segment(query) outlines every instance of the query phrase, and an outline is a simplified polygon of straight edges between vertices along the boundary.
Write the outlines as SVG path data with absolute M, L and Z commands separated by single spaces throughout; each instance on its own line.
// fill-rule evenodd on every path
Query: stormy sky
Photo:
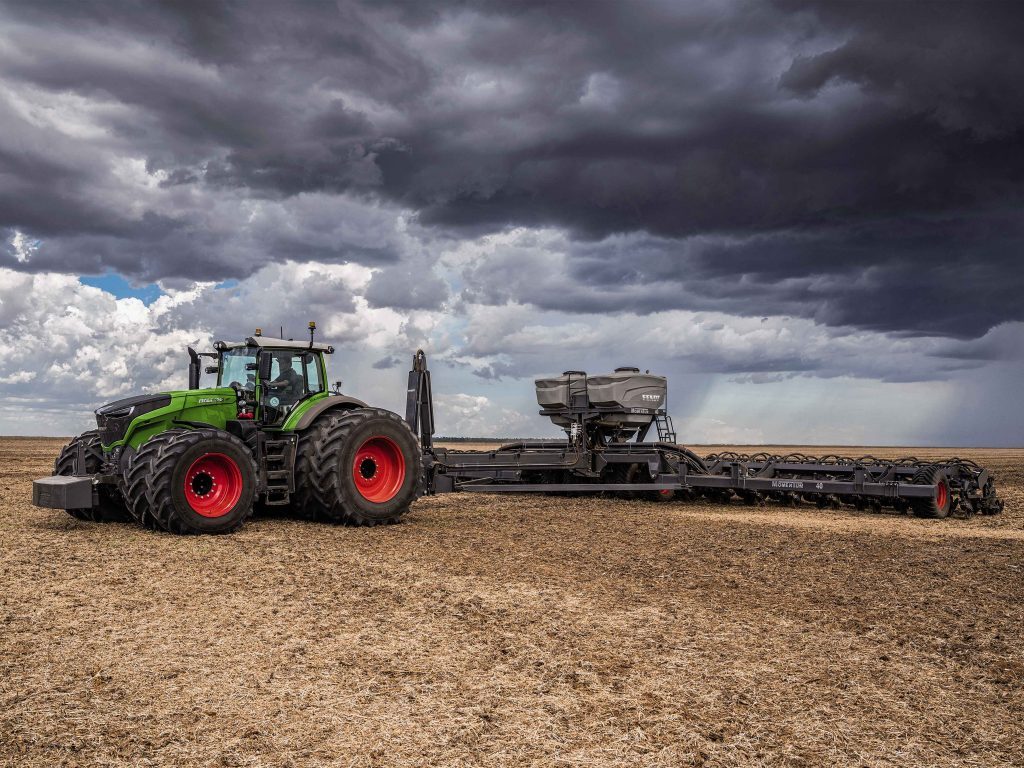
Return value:
M 1008 445 L 1024 444 L 1019 391 L 1024 369 L 1024 88 L 1024 9 L 1013 3 L 586 2 L 538 3 L 51 3 L 0 3 L 0 431 L 9 434 L 67 434 L 87 427 L 93 406 L 130 393 L 184 386 L 186 345 L 248 335 L 257 325 L 299 335 L 310 318 L 338 348 L 331 371 L 350 393 L 398 409 L 411 351 L 424 346 L 435 371 L 439 433 L 520 436 L 552 434 L 535 412 L 531 378 L 560 371 L 634 365 L 670 376 L 670 406 L 683 441 Z

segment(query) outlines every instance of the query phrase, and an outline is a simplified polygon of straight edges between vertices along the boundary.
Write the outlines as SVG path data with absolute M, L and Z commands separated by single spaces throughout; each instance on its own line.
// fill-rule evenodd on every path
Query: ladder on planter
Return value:
M 671 417 L 666 411 L 662 411 L 656 414 L 655 421 L 658 433 L 659 442 L 676 444 L 677 437 Z

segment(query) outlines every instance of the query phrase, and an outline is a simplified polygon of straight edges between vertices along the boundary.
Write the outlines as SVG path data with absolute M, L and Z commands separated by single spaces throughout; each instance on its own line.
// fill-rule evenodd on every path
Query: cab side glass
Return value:
M 302 360 L 307 386 L 308 393 L 315 394 L 324 391 L 324 385 L 321 376 L 316 356 L 308 353 L 303 356 Z

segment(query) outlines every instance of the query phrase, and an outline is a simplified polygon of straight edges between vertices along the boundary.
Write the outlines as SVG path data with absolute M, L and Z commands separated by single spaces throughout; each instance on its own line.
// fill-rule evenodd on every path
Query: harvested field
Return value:
M 420 500 L 404 524 L 380 529 L 346 529 L 279 518 L 258 518 L 240 533 L 225 537 L 179 538 L 118 524 L 87 524 L 29 505 L 31 478 L 46 474 L 62 441 L 6 438 L 0 441 L 0 765 L 205 766 L 732 765 L 1020 766 L 1024 760 L 1024 450 L 957 450 L 994 470 L 1008 507 L 1000 517 L 938 521 L 843 511 L 519 496 L 449 495 Z M 947 456 L 951 451 L 884 448 L 877 455 Z

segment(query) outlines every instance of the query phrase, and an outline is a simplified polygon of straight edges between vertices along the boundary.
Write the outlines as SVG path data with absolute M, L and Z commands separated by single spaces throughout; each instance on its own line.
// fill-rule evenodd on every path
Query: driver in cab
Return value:
M 279 366 L 279 374 L 277 378 L 266 383 L 267 388 L 280 399 L 282 407 L 296 403 L 302 396 L 304 392 L 303 377 L 293 369 L 292 355 L 289 351 L 283 353 L 275 353 L 274 356 Z

